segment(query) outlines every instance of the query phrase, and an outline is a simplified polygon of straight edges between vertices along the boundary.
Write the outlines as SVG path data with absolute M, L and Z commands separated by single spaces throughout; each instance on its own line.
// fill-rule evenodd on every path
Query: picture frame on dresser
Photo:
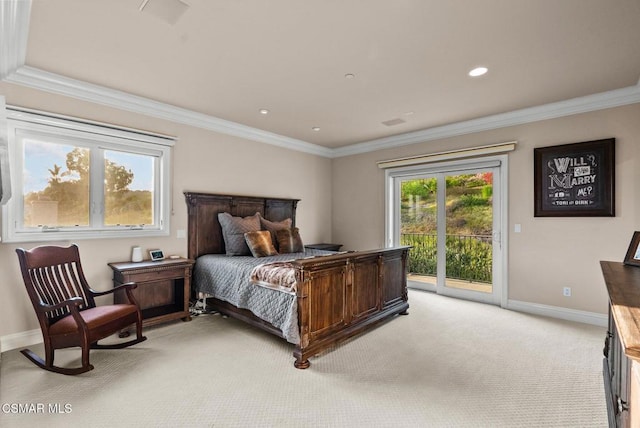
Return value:
M 623 262 L 626 265 L 635 266 L 640 267 L 640 231 L 635 231 L 633 235 L 629 246 Z

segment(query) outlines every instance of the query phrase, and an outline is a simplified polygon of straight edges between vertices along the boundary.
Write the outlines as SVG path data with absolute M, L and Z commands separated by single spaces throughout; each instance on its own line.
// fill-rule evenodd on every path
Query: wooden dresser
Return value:
M 640 427 L 640 268 L 626 265 L 620 262 L 600 261 L 609 297 L 609 321 L 604 350 L 603 373 L 609 423 L 609 427 Z

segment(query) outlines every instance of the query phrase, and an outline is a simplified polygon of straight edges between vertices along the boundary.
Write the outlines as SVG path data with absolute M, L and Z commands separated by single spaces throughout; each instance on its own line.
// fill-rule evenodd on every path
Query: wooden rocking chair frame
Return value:
M 48 246 L 41 246 L 28 250 L 20 248 L 16 250 L 19 260 L 25 286 L 37 316 L 43 336 L 45 351 L 45 360 L 29 349 L 24 349 L 20 352 L 38 366 L 46 370 L 67 375 L 74 375 L 86 372 L 94 368 L 89 361 L 89 349 L 120 349 L 145 341 L 146 337 L 142 335 L 142 317 L 140 308 L 132 293 L 136 283 L 127 283 L 102 292 L 93 290 L 86 281 L 80 261 L 79 250 L 75 243 L 68 247 Z M 59 348 L 80 347 L 82 351 L 82 366 L 73 368 L 54 366 L 54 351 Z M 97 342 L 133 324 L 136 324 L 136 338 L 125 342 L 102 345 Z M 95 297 L 112 294 L 119 290 L 124 290 L 130 303 L 96 306 Z

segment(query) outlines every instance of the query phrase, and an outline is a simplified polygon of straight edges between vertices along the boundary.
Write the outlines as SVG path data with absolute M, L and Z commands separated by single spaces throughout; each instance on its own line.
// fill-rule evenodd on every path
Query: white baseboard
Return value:
M 599 326 L 607 328 L 608 324 L 608 318 L 607 314 L 603 314 L 577 310 L 566 308 L 540 304 L 514 300 L 508 300 L 507 305 L 505 309 L 545 316 Z
M 40 329 L 35 329 L 33 330 L 11 334 L 0 337 L 0 352 L 3 352 L 18 348 L 29 346 L 43 342 L 42 334 Z

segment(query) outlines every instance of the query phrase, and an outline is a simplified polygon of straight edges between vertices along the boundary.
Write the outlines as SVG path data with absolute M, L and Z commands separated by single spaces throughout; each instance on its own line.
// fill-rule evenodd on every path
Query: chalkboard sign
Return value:
M 574 143 L 534 149 L 534 181 L 535 217 L 554 216 L 615 216 L 614 189 L 615 164 L 614 153 L 615 138 L 578 143 Z

